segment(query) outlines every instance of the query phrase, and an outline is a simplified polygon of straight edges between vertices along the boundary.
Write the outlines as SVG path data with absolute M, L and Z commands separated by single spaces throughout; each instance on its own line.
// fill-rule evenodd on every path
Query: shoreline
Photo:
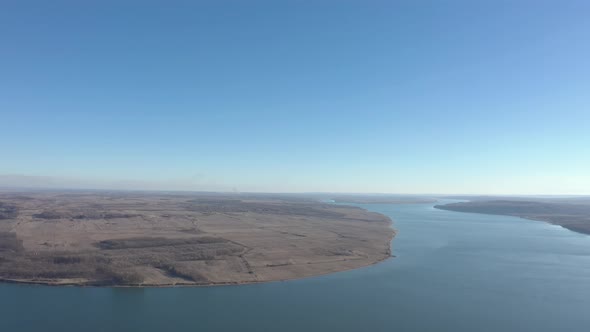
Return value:
M 0 283 L 19 285 L 59 287 L 120 288 L 166 288 L 189 287 L 210 287 L 233 286 L 252 285 L 256 284 L 291 281 L 324 276 L 332 274 L 356 270 L 370 267 L 381 263 L 395 257 L 392 254 L 392 242 L 397 234 L 397 230 L 393 228 L 393 220 L 386 215 L 361 208 L 363 210 L 370 213 L 378 215 L 383 219 L 383 221 L 388 223 L 388 227 L 391 231 L 391 236 L 388 238 L 386 254 L 379 259 L 360 266 L 333 271 L 318 273 L 306 276 L 288 278 L 284 278 L 272 280 L 225 282 L 201 283 L 188 283 L 152 284 L 142 285 L 144 284 L 119 284 L 102 284 L 98 282 L 61 282 L 58 280 L 33 280 L 4 278 L 0 277 Z M 344 205 L 346 203 L 338 203 Z
M 578 228 L 571 224 L 566 223 L 562 223 L 552 220 L 551 221 L 551 216 L 544 217 L 540 216 L 535 216 L 521 215 L 505 213 L 490 213 L 475 211 L 464 211 L 457 209 L 447 207 L 448 203 L 444 205 L 436 205 L 432 207 L 440 210 L 447 211 L 462 213 L 470 213 L 488 215 L 492 215 L 514 217 L 527 220 L 544 222 L 548 224 L 558 226 L 569 231 L 579 234 L 590 236 L 590 232 L 586 229 L 582 228 Z
M 353 268 L 301 277 L 288 278 L 282 279 L 262 281 L 233 282 L 202 284 L 178 283 L 174 284 L 146 285 L 110 285 L 71 283 L 56 283 L 37 281 L 31 281 L 8 279 L 0 278 L 0 284 L 9 284 L 27 286 L 69 287 L 82 288 L 127 288 L 140 289 L 175 288 L 208 287 L 240 286 L 273 283 L 301 280 L 325 276 L 338 273 L 347 272 L 370 267 L 384 262 L 395 257 L 391 255 L 382 259 L 366 265 Z

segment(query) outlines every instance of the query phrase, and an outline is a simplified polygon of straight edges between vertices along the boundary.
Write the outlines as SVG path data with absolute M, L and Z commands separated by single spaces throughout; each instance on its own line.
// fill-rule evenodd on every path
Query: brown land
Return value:
M 454 203 L 443 205 L 436 205 L 435 208 L 453 211 L 514 216 L 534 220 L 538 220 L 547 222 L 558 225 L 573 231 L 586 234 L 590 234 L 590 202 L 587 198 L 567 199 L 538 199 L 534 201 L 517 199 L 507 199 L 488 200 L 477 199 L 473 201 Z
M 245 195 L 79 192 L 36 192 L 32 193 L 0 193 L 0 280 L 11 282 L 25 282 L 58 285 L 111 285 L 146 286 L 235 284 L 282 280 L 312 276 L 367 266 L 390 257 L 390 241 L 394 235 L 389 218 L 354 207 L 320 203 L 308 200 L 282 197 Z

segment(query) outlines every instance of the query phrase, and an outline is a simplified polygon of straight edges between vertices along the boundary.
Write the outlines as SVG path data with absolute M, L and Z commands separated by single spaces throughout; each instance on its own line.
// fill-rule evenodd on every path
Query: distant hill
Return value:
M 544 221 L 559 225 L 576 232 L 590 234 L 590 203 L 585 200 L 564 200 L 560 202 L 553 200 L 544 199 L 539 201 L 533 201 L 511 200 L 501 199 L 503 200 L 478 200 L 467 202 L 454 203 L 443 205 L 436 205 L 435 208 L 459 212 L 464 212 L 514 216 L 531 219 Z

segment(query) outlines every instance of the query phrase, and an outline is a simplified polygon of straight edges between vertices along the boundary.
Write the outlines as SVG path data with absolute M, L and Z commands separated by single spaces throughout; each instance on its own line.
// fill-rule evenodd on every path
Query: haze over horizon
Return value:
M 414 1 L 225 2 L 101 1 L 11 1 L 0 4 L 0 150 L 0 187 L 125 189 L 266 192 L 324 192 L 434 194 L 567 194 L 590 194 L 590 22 L 588 1 L 456 1 L 420 5 Z

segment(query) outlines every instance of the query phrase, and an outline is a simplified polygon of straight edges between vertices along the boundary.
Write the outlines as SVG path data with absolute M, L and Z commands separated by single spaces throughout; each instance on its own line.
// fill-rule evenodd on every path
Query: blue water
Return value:
M 253 285 L 199 288 L 123 289 L 0 285 L 0 331 L 331 331 L 519 331 L 590 331 L 590 236 L 575 233 L 546 223 L 510 217 L 470 214 L 438 210 L 429 205 L 361 205 L 365 208 L 391 216 L 399 233 L 393 242 L 393 252 L 397 257 L 368 268 L 300 280 Z

